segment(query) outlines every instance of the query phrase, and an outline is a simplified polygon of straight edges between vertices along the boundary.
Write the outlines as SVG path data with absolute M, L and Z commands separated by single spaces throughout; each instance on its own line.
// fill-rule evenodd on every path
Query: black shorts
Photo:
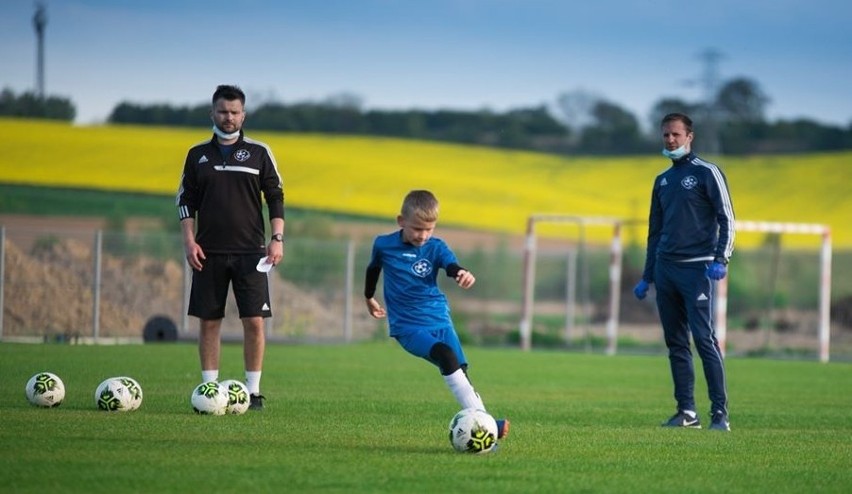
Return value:
M 207 320 L 224 318 L 225 308 L 229 287 L 232 286 L 240 318 L 255 317 L 271 318 L 271 313 L 268 279 L 267 273 L 258 272 L 256 267 L 263 254 L 208 254 L 203 262 L 203 268 L 200 272 L 193 270 L 191 290 L 188 309 L 188 315 Z

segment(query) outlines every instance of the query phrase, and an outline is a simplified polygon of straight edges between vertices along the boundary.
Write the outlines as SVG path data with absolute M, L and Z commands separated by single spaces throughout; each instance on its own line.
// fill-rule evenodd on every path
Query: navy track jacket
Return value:
M 656 177 L 653 188 L 649 221 L 648 244 L 643 280 L 654 282 L 654 267 L 657 259 L 672 261 L 711 261 L 716 258 L 729 259 L 733 250 L 735 221 L 733 207 L 726 179 L 721 170 L 714 164 L 703 160 L 692 153 L 672 162 L 671 167 Z

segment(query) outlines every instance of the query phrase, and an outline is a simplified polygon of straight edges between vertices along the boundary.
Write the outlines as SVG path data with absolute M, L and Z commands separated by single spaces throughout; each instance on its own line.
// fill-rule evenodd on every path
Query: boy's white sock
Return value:
M 213 370 L 202 370 L 201 377 L 202 375 L 202 382 L 218 381 L 218 376 L 219 372 L 217 368 Z
M 485 410 L 484 404 L 479 396 L 474 389 L 463 370 L 459 369 L 451 374 L 443 377 L 450 390 L 462 408 L 476 408 Z
M 248 389 L 250 394 L 260 394 L 260 386 L 259 388 L 262 371 L 245 371 L 246 385 Z

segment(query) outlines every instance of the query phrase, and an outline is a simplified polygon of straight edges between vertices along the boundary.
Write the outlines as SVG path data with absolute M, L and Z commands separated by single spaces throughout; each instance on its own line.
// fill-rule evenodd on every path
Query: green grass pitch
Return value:
M 668 364 L 664 356 L 608 356 L 547 351 L 521 352 L 514 349 L 467 348 L 471 377 L 493 416 L 511 418 L 512 432 L 495 453 L 481 456 L 455 453 L 447 440 L 447 424 L 458 408 L 435 368 L 408 355 L 390 340 L 345 346 L 268 346 L 261 388 L 268 398 L 266 410 L 238 416 L 201 416 L 193 414 L 188 397 L 200 379 L 196 346 L 189 344 L 90 346 L 0 344 L 0 484 L 3 492 L 342 492 L 512 492 L 749 492 L 852 492 L 852 365 L 758 359 L 728 359 L 731 432 L 662 429 L 658 424 L 673 412 Z M 139 410 L 126 413 L 97 411 L 93 391 L 104 378 L 118 375 L 133 376 L 142 386 L 145 400 Z M 66 385 L 66 399 L 60 407 L 42 410 L 28 404 L 23 389 L 30 376 L 43 370 L 57 373 Z M 223 345 L 221 378 L 243 379 L 240 344 Z M 708 401 L 699 364 L 696 397 L 705 423 Z

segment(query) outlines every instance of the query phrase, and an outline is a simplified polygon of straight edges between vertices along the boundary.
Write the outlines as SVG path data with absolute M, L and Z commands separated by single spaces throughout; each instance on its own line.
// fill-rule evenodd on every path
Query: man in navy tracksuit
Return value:
M 651 202 L 646 260 L 642 279 L 633 290 L 637 299 L 644 299 L 652 283 L 656 285 L 656 301 L 669 354 L 677 411 L 663 426 L 701 428 L 694 400 L 694 373 L 690 341 L 690 333 L 702 362 L 711 402 L 711 429 L 729 431 L 724 363 L 713 326 L 713 304 L 715 281 L 725 277 L 734 239 L 734 212 L 725 176 L 717 166 L 703 160 L 690 151 L 693 135 L 691 118 L 683 114 L 675 113 L 664 116 L 661 126 L 664 145 L 663 154 L 672 160 L 672 166 L 655 179 Z

